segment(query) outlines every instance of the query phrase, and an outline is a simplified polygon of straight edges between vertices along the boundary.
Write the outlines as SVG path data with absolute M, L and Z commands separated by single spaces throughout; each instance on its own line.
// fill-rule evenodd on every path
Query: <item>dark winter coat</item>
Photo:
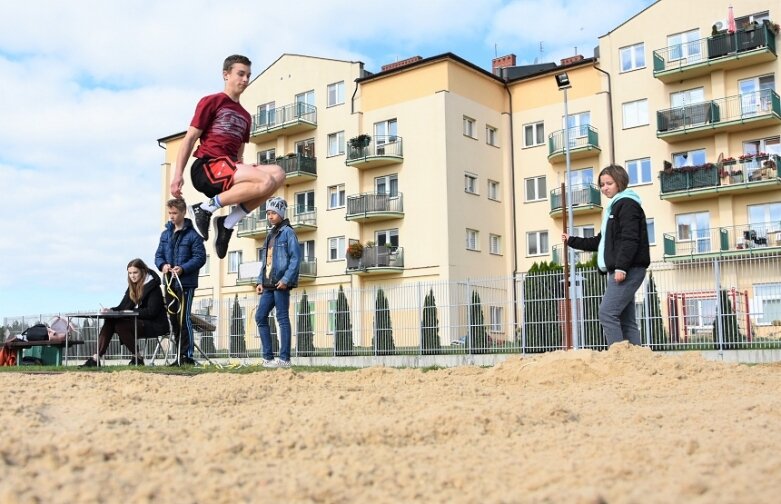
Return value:
M 183 271 L 179 278 L 183 288 L 197 288 L 199 272 L 206 261 L 206 253 L 203 240 L 194 228 L 191 219 L 185 219 L 182 230 L 176 231 L 173 222 L 169 221 L 166 224 L 166 229 L 162 232 L 155 256 L 155 263 L 160 272 L 165 264 L 169 264 L 171 267 L 180 266 Z
M 111 309 L 115 311 L 128 310 L 132 310 L 138 313 L 138 320 L 143 322 L 144 332 L 143 337 L 154 337 L 169 332 L 169 327 L 167 315 L 163 302 L 160 277 L 154 271 L 149 271 L 149 275 L 144 286 L 142 297 L 138 305 L 132 301 L 129 294 L 128 288 L 119 304 Z M 143 336 L 139 330 L 139 337 Z

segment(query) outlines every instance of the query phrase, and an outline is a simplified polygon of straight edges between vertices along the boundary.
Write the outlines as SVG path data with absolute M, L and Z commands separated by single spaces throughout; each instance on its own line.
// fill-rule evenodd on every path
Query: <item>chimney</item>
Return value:
M 516 66 L 516 54 L 509 54 L 504 56 L 495 58 L 492 61 L 492 73 L 496 75 L 500 75 L 499 69 Z
M 583 60 L 585 56 L 578 54 L 573 56 L 561 59 L 561 66 L 564 66 L 573 64 Z
M 388 64 L 381 67 L 381 71 L 384 72 L 390 70 L 396 69 L 422 60 L 422 56 L 414 56 L 414 57 Z

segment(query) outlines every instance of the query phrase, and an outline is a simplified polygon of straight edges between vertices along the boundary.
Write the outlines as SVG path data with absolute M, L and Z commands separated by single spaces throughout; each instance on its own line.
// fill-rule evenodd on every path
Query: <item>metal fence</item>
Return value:
M 545 263 L 517 276 L 444 282 L 412 282 L 394 279 L 361 289 L 340 285 L 329 288 L 304 286 L 292 291 L 290 311 L 292 330 L 293 357 L 313 356 L 428 355 L 440 354 L 533 353 L 563 349 L 565 332 L 564 277 L 559 265 Z M 719 257 L 681 262 L 652 263 L 643 286 L 636 293 L 635 306 L 644 344 L 655 350 L 781 348 L 781 252 L 771 256 Z M 196 342 L 208 357 L 257 358 L 261 352 L 255 317 L 258 300 L 256 294 L 196 301 L 194 312 L 202 321 L 196 333 Z M 605 277 L 592 269 L 578 269 L 576 275 L 574 346 L 578 348 L 604 349 L 605 342 L 598 319 L 599 306 L 605 287 Z M 80 337 L 88 342 L 69 350 L 70 357 L 85 357 L 94 353 L 97 327 L 82 325 Z M 36 322 L 49 320 L 53 315 L 6 318 L 4 322 L 13 335 Z M 108 358 L 129 358 L 115 338 L 109 351 Z M 272 332 L 277 332 L 272 319 Z

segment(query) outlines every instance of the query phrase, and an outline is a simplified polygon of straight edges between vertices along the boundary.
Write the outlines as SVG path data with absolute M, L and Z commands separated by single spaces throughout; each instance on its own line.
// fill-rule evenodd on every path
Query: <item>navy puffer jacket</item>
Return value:
M 183 270 L 180 280 L 183 288 L 196 288 L 198 284 L 199 269 L 206 263 L 206 254 L 203 240 L 194 228 L 191 219 L 185 219 L 183 227 L 180 231 L 175 231 L 174 224 L 170 220 L 166 224 L 166 229 L 162 232 L 158 248 L 155 255 L 155 263 L 160 272 L 165 264 L 171 265 L 171 267 L 180 266 Z

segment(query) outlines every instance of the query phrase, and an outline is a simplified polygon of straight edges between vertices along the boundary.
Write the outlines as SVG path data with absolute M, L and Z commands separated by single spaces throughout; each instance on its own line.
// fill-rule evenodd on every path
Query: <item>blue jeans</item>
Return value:
M 599 308 L 599 317 L 608 345 L 626 340 L 635 345 L 641 345 L 641 334 L 637 323 L 634 299 L 636 290 L 642 285 L 645 278 L 646 268 L 640 267 L 631 267 L 627 273 L 625 279 L 619 283 L 615 281 L 614 273 L 608 273 L 607 287 Z
M 255 317 L 256 322 L 258 326 L 262 345 L 262 356 L 264 360 L 269 360 L 273 359 L 271 336 L 270 328 L 268 318 L 272 308 L 276 307 L 276 321 L 279 327 L 280 347 L 279 359 L 287 361 L 290 361 L 291 335 L 291 327 L 289 317 L 289 312 L 290 290 L 264 289 L 261 295 Z

